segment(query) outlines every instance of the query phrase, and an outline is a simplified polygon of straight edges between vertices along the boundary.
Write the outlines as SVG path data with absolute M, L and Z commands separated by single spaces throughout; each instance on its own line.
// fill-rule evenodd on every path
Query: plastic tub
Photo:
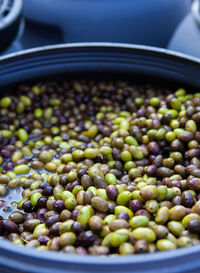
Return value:
M 105 44 L 79 44 L 59 45 L 48 47 L 29 50 L 13 54 L 0 58 L 0 91 L 12 90 L 12 86 L 23 82 L 49 78 L 51 79 L 76 77 L 81 76 L 86 78 L 90 77 L 113 78 L 125 78 L 129 80 L 151 80 L 155 78 L 168 84 L 176 84 L 176 86 L 182 86 L 186 85 L 195 89 L 200 88 L 200 60 L 183 55 L 160 49 L 142 46 L 135 46 L 120 44 Z M 200 245 L 176 250 L 168 252 L 127 256 L 109 257 L 102 257 L 69 255 L 48 251 L 40 251 L 18 246 L 10 242 L 0 239 L 0 273 L 23 272 L 34 273 L 78 273 L 83 272 L 91 273 L 96 272 L 113 273 L 117 273 L 121 272 L 126 273 L 166 273 L 185 272 L 196 273 L 200 272 Z

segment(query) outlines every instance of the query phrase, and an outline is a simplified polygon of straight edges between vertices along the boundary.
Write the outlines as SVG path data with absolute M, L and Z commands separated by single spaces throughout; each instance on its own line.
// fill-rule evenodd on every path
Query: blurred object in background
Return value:
M 0 0 L 0 51 L 5 50 L 16 38 L 17 36 L 19 39 L 20 32 L 22 32 L 23 26 L 23 21 L 21 20 L 22 6 L 22 0 Z M 20 46 L 16 47 L 18 46 L 15 47 L 20 49 Z
M 112 42 L 131 43 L 155 46 L 166 48 L 170 39 L 176 28 L 190 10 L 191 0 L 55 0 L 24 0 L 23 19 L 21 15 L 22 5 L 22 0 L 0 0 L 0 55 L 18 51 L 24 49 L 35 47 L 61 43 L 84 42 Z
M 200 0 L 194 0 L 191 9 L 190 13 L 184 18 L 175 31 L 169 43 L 169 44 L 168 48 L 179 52 L 192 55 L 198 57 L 200 57 Z
M 191 0 L 55 0 L 24 0 L 24 14 L 26 21 L 26 26 L 24 35 L 22 39 L 23 47 L 37 46 L 55 43 L 88 42 L 118 42 L 142 44 L 162 47 L 166 47 L 171 36 L 177 26 L 182 19 L 188 12 L 190 8 Z

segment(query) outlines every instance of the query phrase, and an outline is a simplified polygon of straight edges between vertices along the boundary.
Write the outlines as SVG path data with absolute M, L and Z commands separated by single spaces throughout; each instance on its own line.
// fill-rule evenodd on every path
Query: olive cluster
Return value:
M 185 89 L 179 89 L 174 92 L 167 88 L 148 85 L 137 85 L 121 81 L 117 82 L 75 80 L 66 82 L 55 82 L 39 83 L 34 86 L 20 85 L 17 92 L 3 97 L 0 101 L 0 204 L 2 213 L 5 206 L 9 208 L 7 217 L 0 216 L 0 236 L 22 246 L 33 247 L 39 250 L 53 250 L 68 253 L 99 255 L 123 255 L 170 250 L 199 244 L 200 224 L 200 93 L 188 94 Z M 11 204 L 14 189 L 18 189 L 19 198 Z

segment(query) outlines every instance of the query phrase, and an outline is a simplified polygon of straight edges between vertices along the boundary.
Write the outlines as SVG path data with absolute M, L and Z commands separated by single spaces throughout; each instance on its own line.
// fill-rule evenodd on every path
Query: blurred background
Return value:
M 35 47 L 61 43 L 86 42 L 115 42 L 137 44 L 148 45 L 167 48 L 195 56 L 200 57 L 200 0 L 94 0 L 4 0 L 0 0 L 0 54 L 2 55 L 24 49 Z

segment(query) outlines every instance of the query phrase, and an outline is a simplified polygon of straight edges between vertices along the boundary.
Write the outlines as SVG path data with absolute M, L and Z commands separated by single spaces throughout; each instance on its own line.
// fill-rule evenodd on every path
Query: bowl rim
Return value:
M 129 49 L 131 50 L 151 52 L 157 54 L 165 55 L 174 58 L 172 57 L 179 59 L 186 60 L 200 64 L 200 58 L 196 57 L 194 57 L 191 55 L 159 47 L 142 45 L 140 44 L 118 43 L 104 42 L 103 42 L 85 42 L 81 43 L 70 43 L 56 44 L 44 46 L 35 47 L 28 49 L 21 50 L 13 53 L 6 54 L 2 56 L 0 56 L 0 62 L 7 60 L 10 61 L 15 58 L 28 56 L 34 53 L 43 53 L 61 49 L 76 49 L 82 48 L 80 49 L 88 48 L 92 49 L 93 48 L 101 48 L 114 49 L 112 48 L 119 49 L 125 49 L 125 50 Z
M 63 252 L 50 251 L 38 250 L 33 248 L 29 248 L 24 246 L 19 246 L 5 239 L 0 239 L 0 257 L 3 251 L 8 251 L 9 255 L 16 255 L 16 257 L 22 256 L 26 258 L 37 259 L 43 260 L 47 262 L 49 261 L 54 262 L 71 263 L 79 265 L 81 264 L 84 265 L 96 265 L 101 266 L 103 261 L 103 265 L 110 265 L 137 264 L 161 261 L 164 262 L 170 259 L 185 258 L 190 255 L 200 254 L 200 245 L 181 248 L 176 250 L 159 252 L 133 255 L 121 256 L 123 255 L 115 256 L 102 256 L 100 259 L 99 256 L 71 254 L 61 253 Z

